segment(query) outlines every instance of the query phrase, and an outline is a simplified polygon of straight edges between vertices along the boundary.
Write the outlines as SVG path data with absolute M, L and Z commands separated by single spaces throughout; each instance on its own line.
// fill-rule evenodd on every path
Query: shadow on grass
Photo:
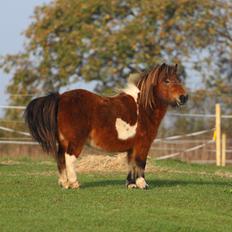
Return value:
M 97 180 L 93 182 L 83 182 L 81 185 L 82 188 L 87 188 L 102 187 L 118 186 L 122 186 L 125 185 L 125 181 L 121 180 Z
M 166 187 L 170 187 L 183 186 L 192 185 L 205 186 L 203 185 L 224 186 L 230 184 L 228 180 L 228 182 L 222 181 L 217 181 L 211 180 L 213 181 L 195 180 L 176 180 L 164 179 L 162 180 L 148 180 L 147 182 L 149 185 L 149 189 Z M 119 180 L 114 179 L 116 180 L 97 180 L 93 182 L 88 182 L 82 183 L 82 188 L 87 188 L 102 187 L 125 186 L 125 181 L 123 180 Z
M 10 165 L 2 164 L 0 162 L 0 167 L 8 166 Z

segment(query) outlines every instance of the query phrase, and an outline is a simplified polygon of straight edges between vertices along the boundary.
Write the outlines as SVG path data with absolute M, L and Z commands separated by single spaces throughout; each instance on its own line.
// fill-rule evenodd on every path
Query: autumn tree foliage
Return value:
M 192 68 L 202 72 L 205 83 L 208 87 L 221 91 L 231 91 L 232 34 L 231 30 L 232 2 L 224 0 L 193 0 L 140 0 L 136 1 L 130 0 L 90 0 L 86 1 L 80 0 L 55 0 L 50 3 L 36 8 L 29 27 L 25 31 L 25 46 L 23 51 L 17 54 L 11 54 L 2 58 L 1 65 L 5 72 L 11 73 L 13 78 L 8 88 L 9 95 L 16 93 L 41 95 L 53 91 L 59 91 L 60 88 L 82 80 L 87 82 L 95 80 L 97 84 L 95 90 L 99 92 L 111 90 L 114 86 L 122 86 L 130 72 L 147 68 L 159 62 L 178 63 L 182 76 L 186 76 L 185 62 L 190 62 Z M 10 98 L 11 103 L 23 105 L 30 101 L 31 95 L 26 98 Z M 223 84 L 219 86 L 218 82 Z

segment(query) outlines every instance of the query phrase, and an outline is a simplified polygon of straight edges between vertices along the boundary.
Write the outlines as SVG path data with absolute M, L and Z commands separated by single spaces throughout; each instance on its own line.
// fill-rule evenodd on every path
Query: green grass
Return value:
M 34 231 L 95 231 L 168 231 L 232 231 L 232 178 L 227 177 L 232 174 L 232 168 L 230 167 L 224 169 L 211 166 L 185 164 L 177 161 L 161 161 L 156 163 L 158 170 L 156 174 L 152 173 L 147 173 L 147 180 L 150 186 L 150 190 L 127 190 L 124 185 L 125 174 L 119 173 L 110 173 L 102 174 L 98 173 L 82 174 L 77 175 L 82 185 L 80 190 L 64 190 L 58 187 L 57 182 L 55 163 L 50 162 L 34 161 L 24 159 L 19 162 L 8 164 L 0 163 L 0 231 Z

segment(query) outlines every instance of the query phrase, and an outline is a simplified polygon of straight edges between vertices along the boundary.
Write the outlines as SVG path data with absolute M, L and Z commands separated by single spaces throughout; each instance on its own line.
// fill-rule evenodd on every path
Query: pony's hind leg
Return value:
M 75 189 L 80 187 L 80 185 L 78 181 L 77 182 L 76 171 L 76 157 L 75 155 L 71 155 L 67 153 L 65 153 L 65 157 L 67 170 L 67 175 L 69 186 L 69 188 Z
M 80 137 L 78 137 L 75 139 L 79 142 L 70 142 L 68 146 L 67 152 L 65 154 L 65 158 L 67 170 L 67 175 L 69 186 L 69 188 L 75 189 L 80 187 L 80 185 L 78 181 L 77 182 L 76 169 L 76 162 L 77 158 L 80 154 L 84 145 L 85 140 L 82 137 L 82 140 L 78 139 Z
M 57 157 L 57 164 L 59 175 L 58 184 L 62 187 L 66 189 L 70 188 L 69 187 L 69 185 L 67 175 L 66 169 L 65 154 L 64 150 L 61 146 L 60 144 L 59 147 Z

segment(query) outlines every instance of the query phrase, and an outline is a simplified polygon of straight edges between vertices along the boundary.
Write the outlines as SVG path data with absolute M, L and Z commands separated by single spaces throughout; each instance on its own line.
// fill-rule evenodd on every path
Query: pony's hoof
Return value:
M 137 188 L 136 184 L 128 184 L 127 187 L 129 189 L 133 189 Z
M 69 183 L 69 188 L 72 189 L 76 189 L 80 188 L 80 184 L 76 181 L 77 182 Z
M 69 183 L 67 181 L 65 182 L 59 180 L 58 182 L 59 186 L 65 189 L 68 189 L 69 187 Z
M 140 177 L 136 179 L 136 186 L 141 189 L 148 189 L 149 185 L 148 185 L 143 177 Z

